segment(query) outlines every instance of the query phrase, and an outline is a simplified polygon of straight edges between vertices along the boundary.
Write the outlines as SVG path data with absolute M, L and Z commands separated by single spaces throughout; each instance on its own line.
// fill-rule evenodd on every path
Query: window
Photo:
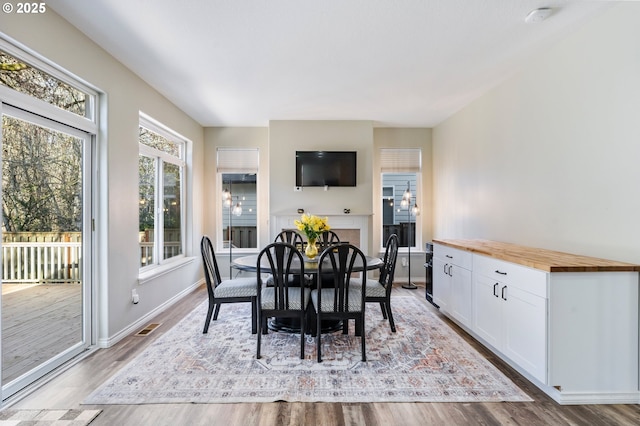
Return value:
M 184 256 L 184 205 L 183 201 L 184 187 L 184 172 L 185 166 L 184 155 L 186 141 L 175 133 L 145 116 L 141 115 L 139 130 L 139 224 L 140 268 L 148 268 L 165 263 L 167 261 Z
M 382 244 L 385 245 L 388 238 L 391 234 L 397 234 L 399 239 L 399 247 L 417 247 L 420 243 L 417 236 L 416 228 L 418 224 L 416 217 L 419 213 L 419 188 L 421 165 L 421 149 L 381 149 L 381 173 L 382 195 L 381 206 L 382 228 Z
M 0 49 L 0 61 L 2 68 L 0 74 L 0 84 L 20 93 L 25 94 L 59 108 L 83 117 L 92 118 L 93 114 L 93 108 L 94 96 L 67 83 L 60 78 L 55 77 L 44 71 L 34 67 L 4 51 Z
M 258 149 L 235 149 L 219 148 L 217 152 L 217 167 L 218 175 L 221 186 L 220 220 L 221 226 L 218 233 L 218 249 L 229 249 L 229 251 L 237 249 L 256 249 L 258 245 L 257 192 L 258 158 Z

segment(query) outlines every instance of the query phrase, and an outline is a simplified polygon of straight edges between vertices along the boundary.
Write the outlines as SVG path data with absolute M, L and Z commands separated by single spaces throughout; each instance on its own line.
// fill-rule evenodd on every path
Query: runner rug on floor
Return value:
M 316 363 L 315 339 L 307 335 L 304 360 L 300 359 L 300 335 L 272 332 L 262 338 L 261 360 L 256 359 L 256 335 L 251 335 L 250 318 L 250 304 L 223 304 L 217 321 L 212 321 L 207 335 L 202 333 L 207 307 L 205 301 L 86 398 L 83 404 L 219 403 L 287 401 L 318 402 L 447 402 L 532 401 L 529 397 L 434 314 L 420 301 L 412 297 L 396 297 L 391 300 L 398 332 L 392 333 L 377 304 L 367 304 L 366 345 L 367 362 L 361 362 L 360 338 L 354 336 L 352 320 L 348 336 L 339 332 L 322 336 L 323 363 Z

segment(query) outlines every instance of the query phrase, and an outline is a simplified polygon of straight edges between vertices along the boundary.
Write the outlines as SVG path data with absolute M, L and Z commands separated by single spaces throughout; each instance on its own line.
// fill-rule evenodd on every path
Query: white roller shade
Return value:
M 404 149 L 394 148 L 382 148 L 380 151 L 380 164 L 381 172 L 385 173 L 412 172 L 421 172 L 421 149 L 411 148 Z
M 257 148 L 248 148 L 244 149 L 232 148 L 217 148 L 217 172 L 222 173 L 257 173 L 259 165 L 259 152 Z

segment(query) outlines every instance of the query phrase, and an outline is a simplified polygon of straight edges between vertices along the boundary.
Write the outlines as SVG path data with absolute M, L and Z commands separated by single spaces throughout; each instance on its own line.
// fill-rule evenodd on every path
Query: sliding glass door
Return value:
M 27 386 L 86 349 L 90 345 L 91 221 L 91 157 L 92 139 L 89 134 L 7 105 L 2 105 L 2 286 L 1 309 L 2 395 L 4 399 Z

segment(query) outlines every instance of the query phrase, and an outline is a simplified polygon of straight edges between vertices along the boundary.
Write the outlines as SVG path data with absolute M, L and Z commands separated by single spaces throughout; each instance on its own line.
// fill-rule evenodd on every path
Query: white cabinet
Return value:
M 505 296 L 506 300 L 503 306 L 504 318 L 503 350 L 504 354 L 518 364 L 541 382 L 546 383 L 547 364 L 546 360 L 547 348 L 546 342 L 547 310 L 547 299 L 532 294 L 510 285 L 506 290 Z
M 499 349 L 502 345 L 503 309 L 503 301 L 499 298 L 500 287 L 500 283 L 490 278 L 478 274 L 474 274 L 473 279 L 473 290 L 474 308 L 473 331 L 488 344 L 494 348 Z
M 541 382 L 546 382 L 546 332 L 547 304 L 546 293 L 548 274 L 525 267 L 474 254 L 473 292 L 474 314 L 472 329 L 481 339 L 513 361 Z
M 456 265 L 452 265 L 449 270 L 450 272 L 451 284 L 450 311 L 452 316 L 465 326 L 471 327 L 472 321 L 472 275 L 470 270 Z
M 444 260 L 434 255 L 433 262 L 433 301 L 439 308 L 443 312 L 449 312 L 449 304 L 451 289 L 451 285 L 450 278 L 448 274 L 448 269 L 450 265 Z
M 637 404 L 640 399 L 639 335 L 640 331 L 638 304 L 640 295 L 638 266 L 624 263 L 483 240 L 434 240 L 434 300 L 445 314 L 465 327 L 467 331 L 560 404 L 590 404 L 608 403 Z
M 471 276 L 472 254 L 468 252 L 435 244 L 434 249 L 433 272 L 433 302 L 439 306 L 441 311 L 449 314 L 463 325 L 470 327 L 472 319 L 472 292 L 471 287 L 472 281 Z

